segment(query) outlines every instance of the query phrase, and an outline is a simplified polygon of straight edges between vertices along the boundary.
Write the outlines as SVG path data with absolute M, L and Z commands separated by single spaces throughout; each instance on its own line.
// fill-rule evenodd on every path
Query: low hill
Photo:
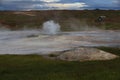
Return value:
M 0 24 L 11 29 L 12 30 L 16 30 L 26 28 L 24 29 L 33 28 L 41 28 L 43 23 L 46 21 L 50 20 L 54 20 L 54 21 L 59 23 L 61 26 L 62 30 L 66 31 L 79 30 L 84 30 L 103 29 L 107 29 L 116 30 L 120 29 L 120 10 L 47 10 L 49 11 L 46 10 L 42 11 L 0 11 Z M 99 16 L 106 16 L 106 18 L 102 21 L 97 21 Z

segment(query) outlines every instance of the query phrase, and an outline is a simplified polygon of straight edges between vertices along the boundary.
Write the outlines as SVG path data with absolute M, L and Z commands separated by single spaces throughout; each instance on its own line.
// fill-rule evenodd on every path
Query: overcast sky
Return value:
M 0 0 L 0 10 L 53 10 L 53 9 L 57 10 L 61 10 L 65 9 L 70 10 L 75 10 L 90 9 L 97 9 L 95 8 L 104 9 L 115 9 L 120 10 L 120 0 Z

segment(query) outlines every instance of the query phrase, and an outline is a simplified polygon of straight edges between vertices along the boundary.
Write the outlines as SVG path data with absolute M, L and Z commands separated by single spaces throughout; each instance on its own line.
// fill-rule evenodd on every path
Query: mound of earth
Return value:
M 55 54 L 51 54 L 47 55 L 48 58 L 61 60 L 72 61 L 85 61 L 100 60 L 108 60 L 117 58 L 118 56 L 104 51 L 94 48 L 76 48 L 76 49 L 65 51 L 59 53 L 58 51 L 57 55 L 55 52 Z

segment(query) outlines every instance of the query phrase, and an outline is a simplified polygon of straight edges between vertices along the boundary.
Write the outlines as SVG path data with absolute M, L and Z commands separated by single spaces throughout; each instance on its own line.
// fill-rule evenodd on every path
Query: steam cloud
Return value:
M 59 31 L 60 33 L 60 25 L 57 23 L 56 23 L 52 20 L 48 21 L 43 23 L 43 32 L 44 34 L 48 34 L 53 35 L 58 33 Z

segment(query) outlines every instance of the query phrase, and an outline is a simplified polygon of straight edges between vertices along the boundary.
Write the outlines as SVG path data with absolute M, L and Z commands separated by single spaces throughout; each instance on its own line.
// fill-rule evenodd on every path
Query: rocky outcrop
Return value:
M 117 58 L 118 56 L 104 51 L 94 48 L 77 48 L 75 49 L 66 51 L 62 52 L 61 52 L 58 54 L 51 54 L 48 56 L 49 58 L 52 57 L 52 59 L 56 59 L 70 61 L 84 61 L 99 60 L 108 60 Z

